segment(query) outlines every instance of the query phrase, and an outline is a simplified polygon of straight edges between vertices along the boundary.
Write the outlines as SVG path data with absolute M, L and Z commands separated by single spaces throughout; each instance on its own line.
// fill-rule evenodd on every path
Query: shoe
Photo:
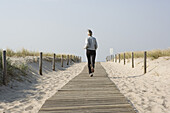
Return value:
M 90 73 L 90 77 L 93 77 L 93 73 Z
M 94 72 L 94 68 L 92 66 L 91 68 L 92 74 Z

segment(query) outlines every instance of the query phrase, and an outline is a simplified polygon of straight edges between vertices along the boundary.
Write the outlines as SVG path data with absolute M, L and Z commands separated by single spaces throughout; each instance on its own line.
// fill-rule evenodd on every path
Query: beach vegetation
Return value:
M 164 57 L 168 56 L 166 57 L 170 56 L 170 47 L 169 49 L 165 49 L 163 50 L 159 49 L 147 51 L 147 57 L 153 59 L 151 60 L 158 59 L 160 57 Z M 144 56 L 144 51 L 135 51 L 134 54 L 134 58 L 143 58 Z M 125 52 L 125 58 L 127 59 L 132 58 L 132 52 Z M 123 59 L 124 57 L 124 53 L 120 53 L 120 58 Z
M 31 51 L 24 48 L 23 48 L 20 50 L 14 51 L 11 49 L 7 48 L 6 51 L 7 56 L 10 57 L 19 57 L 34 56 L 39 56 L 40 52 L 36 51 Z M 43 52 L 43 56 L 48 57 L 53 57 L 53 55 L 54 53 L 45 52 L 44 54 Z M 62 56 L 63 55 L 63 58 L 66 59 L 67 57 L 67 55 L 66 54 L 56 54 L 56 58 L 59 58 L 59 60 Z M 69 56 L 71 56 L 70 54 Z M 72 56 L 74 56 L 73 54 Z

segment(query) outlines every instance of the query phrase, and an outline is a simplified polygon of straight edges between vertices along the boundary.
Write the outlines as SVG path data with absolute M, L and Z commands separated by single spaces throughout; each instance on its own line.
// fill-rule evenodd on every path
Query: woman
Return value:
M 96 38 L 92 36 L 92 31 L 90 30 L 88 30 L 88 38 L 86 38 L 85 43 L 85 47 L 84 47 L 86 50 L 86 54 L 88 62 L 88 66 L 89 72 L 90 77 L 94 76 L 93 75 L 95 64 L 96 51 L 97 47 L 98 47 Z

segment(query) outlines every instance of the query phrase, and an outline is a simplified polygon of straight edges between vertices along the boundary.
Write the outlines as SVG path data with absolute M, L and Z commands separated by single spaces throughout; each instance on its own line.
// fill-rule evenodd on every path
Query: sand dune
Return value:
M 133 104 L 139 112 L 140 113 L 170 113 L 170 58 L 168 57 L 164 57 L 154 60 L 149 60 L 148 58 L 147 68 L 148 72 L 145 74 L 143 74 L 143 59 L 136 59 L 135 62 L 135 67 L 133 70 L 131 67 L 131 60 L 128 60 L 126 65 L 123 65 L 123 61 L 119 64 L 120 63 L 107 62 L 103 62 L 101 63 L 105 68 L 111 80 L 116 84 L 119 89 Z
M 45 61 L 43 61 L 43 76 L 38 75 L 38 62 L 34 62 L 35 59 L 26 57 L 28 58 L 24 58 L 16 59 L 17 58 L 11 59 L 15 62 L 24 62 L 28 65 L 30 70 L 27 76 L 24 77 L 24 81 L 20 81 L 13 80 L 8 86 L 4 86 L 0 87 L 0 112 L 11 113 L 34 113 L 38 112 L 38 111 L 45 101 L 47 99 L 57 92 L 57 90 L 61 89 L 67 82 L 76 76 L 81 72 L 84 67 L 86 63 L 81 63 L 73 64 L 70 66 L 66 66 L 66 64 L 64 61 L 64 66 L 62 69 L 60 62 L 56 62 L 56 71 L 52 71 L 51 66 L 51 62 Z

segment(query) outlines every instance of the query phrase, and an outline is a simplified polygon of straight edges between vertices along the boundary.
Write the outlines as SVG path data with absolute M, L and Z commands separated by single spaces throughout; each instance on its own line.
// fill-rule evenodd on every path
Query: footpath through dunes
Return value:
M 95 72 L 93 77 L 89 77 L 88 73 L 87 72 L 87 65 L 82 72 L 68 83 L 60 90 L 57 93 L 47 100 L 39 111 L 39 113 L 135 113 L 135 112 L 132 106 L 127 100 L 124 96 L 124 95 L 120 93 L 115 84 L 109 79 L 105 70 L 101 65 L 100 63 L 96 63 L 96 65 Z

